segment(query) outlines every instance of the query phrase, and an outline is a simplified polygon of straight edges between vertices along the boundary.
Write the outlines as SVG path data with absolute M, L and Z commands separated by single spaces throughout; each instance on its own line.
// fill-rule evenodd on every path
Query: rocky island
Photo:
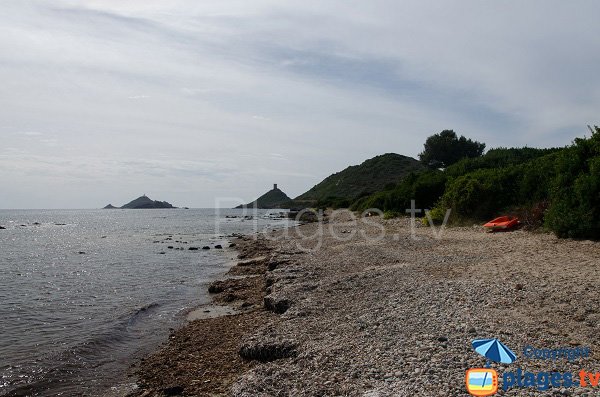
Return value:
M 141 196 L 120 207 L 116 207 L 109 203 L 104 209 L 165 209 L 169 209 L 178 208 L 165 201 L 152 200 L 144 194 Z
M 273 189 L 264 194 L 254 201 L 250 203 L 239 206 L 235 208 L 253 208 L 255 207 L 261 209 L 286 208 L 290 208 L 285 205 L 291 202 L 291 198 L 286 195 L 283 191 L 278 188 L 277 184 L 274 184 Z

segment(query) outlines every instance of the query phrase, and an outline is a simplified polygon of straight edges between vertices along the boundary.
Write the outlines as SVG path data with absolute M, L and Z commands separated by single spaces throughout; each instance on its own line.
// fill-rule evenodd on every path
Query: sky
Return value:
M 588 133 L 586 124 L 600 124 L 600 24 L 600 1 L 507 1 L 285 0 L 54 0 L 50 1 L 4 0 L 0 4 L 0 208 L 99 208 L 109 203 L 121 205 L 142 194 L 180 206 L 197 207 L 231 206 L 251 201 L 277 183 L 292 198 L 304 192 L 329 175 L 379 154 L 391 152 L 417 157 L 427 137 L 446 128 L 487 144 L 487 148 L 525 146 L 542 147 L 563 146 Z

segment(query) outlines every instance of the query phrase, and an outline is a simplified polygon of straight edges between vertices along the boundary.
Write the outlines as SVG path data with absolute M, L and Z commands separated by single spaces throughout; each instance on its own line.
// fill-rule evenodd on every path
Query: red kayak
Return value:
M 499 230 L 506 230 L 511 229 L 519 225 L 519 221 L 517 217 L 502 216 L 488 222 L 484 226 L 492 231 Z

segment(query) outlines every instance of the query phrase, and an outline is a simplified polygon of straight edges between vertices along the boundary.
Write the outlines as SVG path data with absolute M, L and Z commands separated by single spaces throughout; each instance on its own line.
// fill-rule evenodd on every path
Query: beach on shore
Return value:
M 578 373 L 581 369 L 596 371 L 600 368 L 597 346 L 600 321 L 596 275 L 600 267 L 600 243 L 560 239 L 550 234 L 522 231 L 488 234 L 479 226 L 446 228 L 412 227 L 409 218 L 385 220 L 375 217 L 356 222 L 346 216 L 321 223 L 313 223 L 255 238 L 250 236 L 237 240 L 240 262 L 229 271 L 234 278 L 211 284 L 215 302 L 239 309 L 237 314 L 197 320 L 172 333 L 164 346 L 133 369 L 139 379 L 137 395 L 281 396 L 465 396 L 465 370 L 484 367 L 487 361 L 470 347 L 472 339 L 497 337 L 517 354 L 517 361 L 510 365 L 491 363 L 499 373 L 519 367 L 524 371 L 549 371 Z M 571 361 L 532 359 L 523 353 L 528 346 L 543 349 L 590 347 L 590 356 Z M 499 390 L 498 395 L 586 395 L 594 390 L 581 387 L 555 387 L 544 390 L 534 387 Z

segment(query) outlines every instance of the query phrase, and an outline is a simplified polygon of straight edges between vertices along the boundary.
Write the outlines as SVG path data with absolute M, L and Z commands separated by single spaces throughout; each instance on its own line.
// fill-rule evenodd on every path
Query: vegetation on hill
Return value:
M 235 208 L 255 207 L 262 209 L 289 208 L 289 204 L 292 200 L 286 194 L 275 185 L 274 184 L 274 188 L 269 191 L 261 196 L 253 202 L 249 203 L 250 204 L 241 205 Z
M 308 205 L 320 207 L 346 207 L 359 198 L 394 185 L 401 181 L 406 175 L 426 169 L 417 159 L 393 153 L 389 153 L 366 160 L 362 164 L 349 167 L 328 177 L 308 191 L 293 200 L 295 205 Z
M 428 137 L 424 145 L 424 151 L 419 154 L 419 158 L 424 164 L 435 167 L 446 167 L 459 161 L 465 158 L 475 158 L 482 155 L 486 145 L 482 143 L 468 139 L 463 136 L 458 137 L 456 133 L 452 130 L 445 130 L 440 133 Z
M 463 159 L 443 170 L 431 170 L 409 176 L 392 189 L 384 190 L 356 201 L 351 208 L 358 210 L 374 208 L 403 214 L 414 198 L 417 208 L 432 208 L 431 214 L 434 220 L 441 221 L 447 209 L 451 209 L 451 220 L 458 222 L 469 220 L 485 220 L 504 213 L 516 214 L 533 225 L 542 225 L 561 237 L 600 238 L 600 129 L 595 127 L 590 138 L 578 138 L 568 147 L 558 149 L 504 148 L 491 150 L 481 157 Z

